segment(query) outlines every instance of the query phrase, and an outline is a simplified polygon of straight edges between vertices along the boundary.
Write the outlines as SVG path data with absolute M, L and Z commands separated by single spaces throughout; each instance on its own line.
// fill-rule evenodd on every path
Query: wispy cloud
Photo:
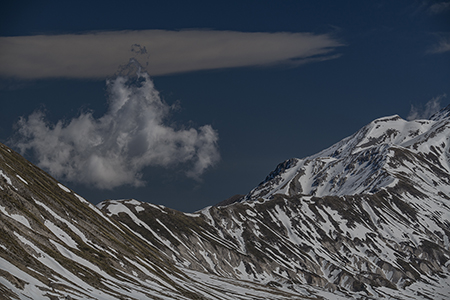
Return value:
M 438 112 L 441 108 L 441 100 L 447 96 L 446 94 L 442 94 L 429 100 L 425 105 L 425 108 L 419 107 L 412 105 L 409 114 L 407 118 L 409 120 L 424 119 L 428 119 L 434 114 Z
M 108 189 L 123 185 L 141 186 L 145 184 L 142 179 L 142 169 L 151 166 L 173 167 L 177 166 L 184 169 L 188 177 L 198 179 L 206 169 L 217 163 L 220 157 L 217 144 L 218 134 L 209 124 L 198 128 L 178 129 L 165 123 L 167 118 L 173 108 L 162 101 L 147 73 L 140 73 L 138 77 L 129 78 L 121 76 L 107 82 L 109 94 L 109 106 L 107 112 L 97 120 L 91 112 L 83 112 L 77 117 L 67 121 L 61 120 L 54 124 L 48 123 L 43 111 L 37 111 L 27 117 L 21 118 L 17 125 L 17 133 L 12 143 L 22 154 L 30 150 L 36 157 L 39 166 L 47 170 L 57 178 L 94 186 L 99 188 Z
M 428 18 L 448 18 L 448 12 L 450 12 L 450 1 L 443 1 L 439 2 L 435 1 L 426 0 L 422 1 L 414 1 L 410 8 L 414 11 L 411 14 L 412 17 L 416 17 L 418 15 L 426 16 Z M 450 33 L 445 31 L 438 32 L 429 32 L 436 37 L 437 42 L 429 46 L 425 53 L 429 54 L 439 54 L 444 53 L 450 51 Z
M 428 9 L 429 12 L 433 14 L 438 14 L 443 13 L 449 10 L 450 10 L 450 2 L 448 1 L 446 2 L 441 2 L 432 4 Z
M 133 56 L 147 71 L 152 76 L 201 70 L 264 65 L 311 59 L 332 59 L 336 57 L 335 49 L 343 44 L 328 34 L 294 33 L 281 32 L 275 33 L 197 30 L 168 31 L 164 30 L 143 30 L 139 31 L 116 31 L 79 34 L 0 37 L 0 76 L 32 79 L 57 77 L 78 78 L 104 78 L 114 74 L 118 66 L 127 62 Z
M 438 34 L 439 38 L 439 42 L 432 47 L 428 52 L 432 54 L 437 54 L 444 53 L 450 51 L 450 34 Z
M 434 54 L 438 54 L 448 52 L 450 51 L 450 35 L 447 31 L 447 33 L 436 33 L 437 37 L 438 35 L 439 41 L 437 44 L 433 45 L 429 52 L 430 53 Z M 444 2 L 440 2 L 432 4 L 428 9 L 428 12 L 433 15 L 442 14 L 446 14 L 444 13 L 450 12 L 450 1 L 446 1 Z

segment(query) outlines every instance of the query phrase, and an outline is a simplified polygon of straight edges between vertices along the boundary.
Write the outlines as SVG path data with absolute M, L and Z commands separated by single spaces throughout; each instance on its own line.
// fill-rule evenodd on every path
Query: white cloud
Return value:
M 23 153 L 30 151 L 36 155 L 39 166 L 47 170 L 55 177 L 69 181 L 82 183 L 105 189 L 109 189 L 122 185 L 143 186 L 142 172 L 145 167 L 152 166 L 172 167 L 181 165 L 188 169 L 185 175 L 196 179 L 209 167 L 219 161 L 218 142 L 218 134 L 209 124 L 199 128 L 179 129 L 169 126 L 165 122 L 172 108 L 161 100 L 148 74 L 139 72 L 138 77 L 129 78 L 121 76 L 107 82 L 109 94 L 109 106 L 107 111 L 102 117 L 95 119 L 92 112 L 85 112 L 68 121 L 59 121 L 55 124 L 48 123 L 42 110 L 35 112 L 26 118 L 21 118 L 17 125 L 17 135 L 12 143 Z
M 274 33 L 198 30 L 169 31 L 165 30 L 143 30 L 139 31 L 116 31 L 79 34 L 0 37 L 0 76 L 32 79 L 57 77 L 78 78 L 104 78 L 114 74 L 118 65 L 126 63 L 133 56 L 147 71 L 152 76 L 200 70 L 265 65 L 283 63 L 331 59 L 336 58 L 335 48 L 343 45 L 339 41 L 327 34 L 293 33 L 282 32 Z
M 425 105 L 425 108 L 417 107 L 413 105 L 411 105 L 411 109 L 407 118 L 408 120 L 425 119 L 429 119 L 432 115 L 436 113 L 441 109 L 441 105 L 440 103 L 442 99 L 446 97 L 446 94 L 442 94 L 429 100 Z

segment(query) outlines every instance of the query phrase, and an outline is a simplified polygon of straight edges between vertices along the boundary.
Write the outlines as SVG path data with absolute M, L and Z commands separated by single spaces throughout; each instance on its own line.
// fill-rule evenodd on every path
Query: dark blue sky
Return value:
M 342 44 L 334 48 L 336 58 L 296 65 L 283 63 L 260 66 L 225 67 L 152 76 L 153 81 L 163 100 L 170 105 L 178 102 L 179 108 L 171 113 L 168 120 L 178 128 L 197 128 L 209 124 L 218 134 L 218 148 L 221 160 L 201 174 L 201 182 L 184 176 L 185 165 L 173 165 L 169 167 L 149 166 L 142 170 L 146 186 L 136 187 L 126 185 L 107 190 L 65 180 L 61 181 L 93 203 L 106 199 L 134 198 L 185 211 L 193 211 L 218 202 L 238 193 L 244 194 L 257 185 L 279 163 L 292 157 L 302 157 L 313 154 L 350 135 L 375 118 L 395 114 L 407 118 L 412 105 L 420 109 L 430 100 L 440 99 L 442 106 L 448 105 L 450 92 L 450 5 L 448 1 L 196 1 L 128 1 L 124 2 L 102 1 L 11 1 L 12 3 L 0 5 L 0 37 L 44 35 L 83 34 L 95 31 L 147 30 L 159 29 L 166 30 L 202 29 L 211 31 L 311 33 L 315 35 L 326 35 Z M 86 110 L 94 110 L 94 117 L 98 118 L 105 114 L 108 108 L 105 78 L 37 78 L 27 79 L 5 75 L 0 80 L 0 141 L 9 145 L 15 133 L 13 126 L 21 116 L 29 116 L 33 111 L 45 109 L 47 122 L 53 124 L 60 120 L 70 120 Z M 33 163 L 40 163 L 36 157 L 27 155 Z

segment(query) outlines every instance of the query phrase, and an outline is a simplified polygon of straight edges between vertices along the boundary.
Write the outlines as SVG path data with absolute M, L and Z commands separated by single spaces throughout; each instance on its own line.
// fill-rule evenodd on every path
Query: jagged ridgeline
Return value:
M 406 121 L 397 116 L 382 118 L 372 122 L 353 135 L 317 154 L 303 159 L 290 159 L 276 167 L 261 184 L 244 196 L 237 196 L 212 207 L 190 214 L 135 200 L 107 200 L 95 207 L 5 146 L 0 144 L 0 293 L 7 299 L 221 299 L 447 299 L 450 292 L 450 196 L 450 125 L 449 110 L 445 109 L 428 120 Z

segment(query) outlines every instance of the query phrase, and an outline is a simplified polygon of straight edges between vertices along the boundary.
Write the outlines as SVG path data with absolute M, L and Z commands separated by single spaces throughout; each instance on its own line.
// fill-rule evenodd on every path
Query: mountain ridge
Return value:
M 316 154 L 303 159 L 293 158 L 280 163 L 260 184 L 244 196 L 238 195 L 214 206 L 207 207 L 195 213 L 184 213 L 162 206 L 130 199 L 104 201 L 95 207 L 22 158 L 4 145 L 0 147 L 0 287 L 10 299 L 26 299 L 32 292 L 52 300 L 68 295 L 74 299 L 112 299 L 149 297 L 156 299 L 276 299 L 446 299 L 450 291 L 450 120 L 448 107 L 426 120 L 405 121 L 397 115 L 376 119 L 352 135 Z M 46 261 L 57 270 L 42 265 Z M 95 296 L 89 296 L 88 290 L 94 291 Z

